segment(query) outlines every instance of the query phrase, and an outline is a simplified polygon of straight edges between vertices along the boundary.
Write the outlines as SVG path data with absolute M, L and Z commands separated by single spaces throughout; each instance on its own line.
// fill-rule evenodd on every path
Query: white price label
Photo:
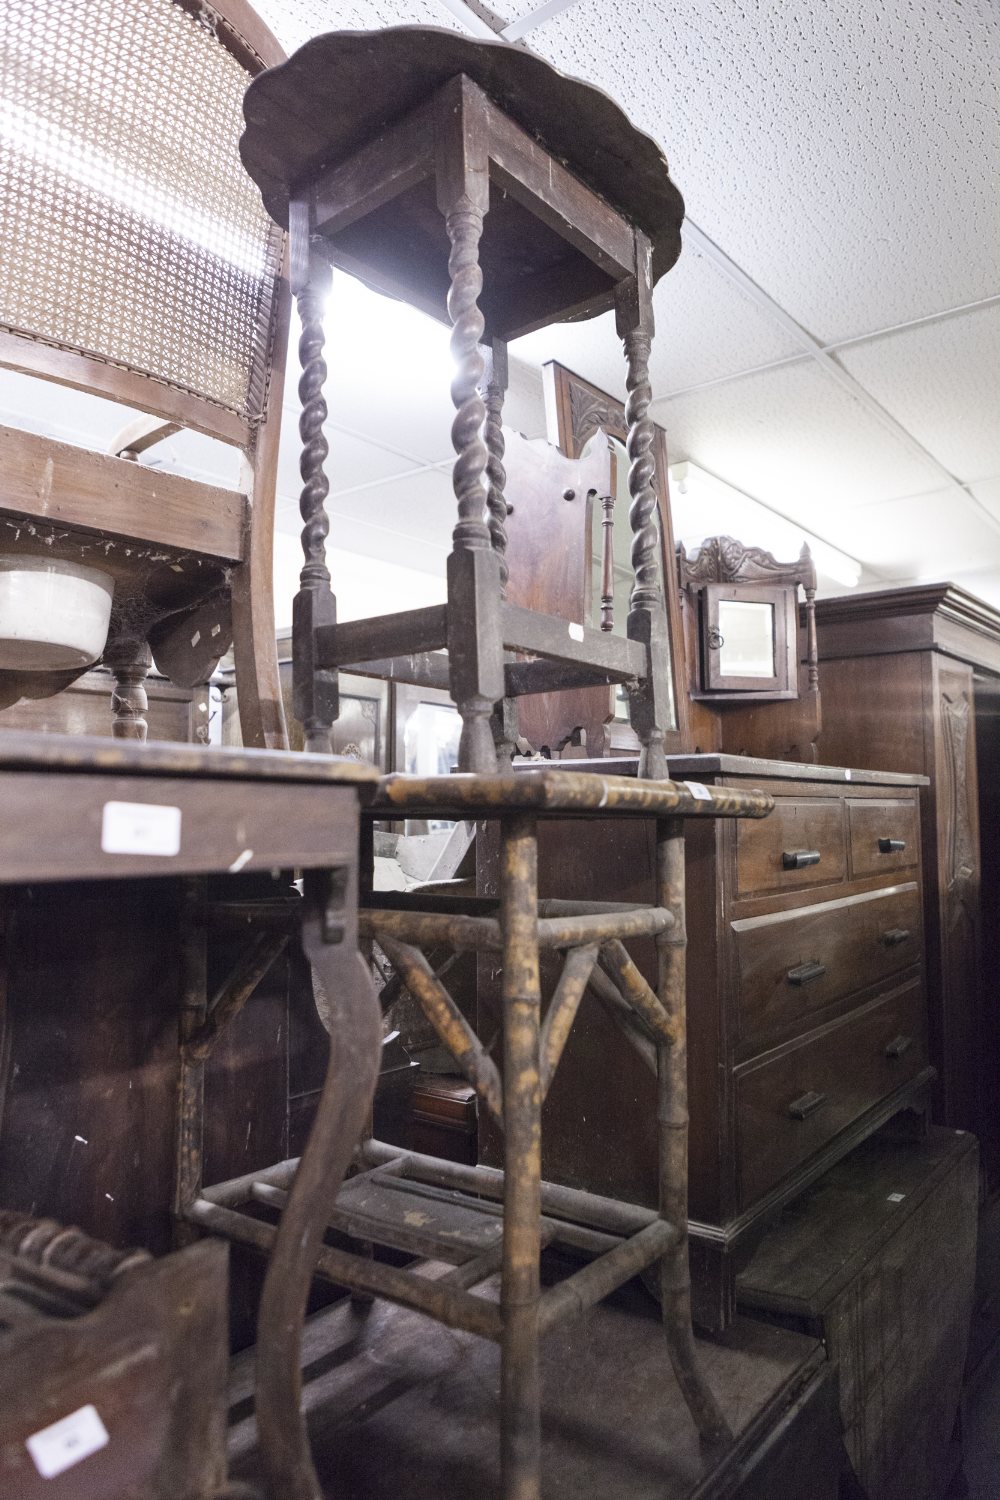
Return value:
M 101 838 L 101 848 L 105 853 L 169 857 L 179 854 L 181 842 L 181 809 L 173 806 L 111 801 L 105 804 L 103 810 Z
M 26 1446 L 38 1472 L 44 1480 L 56 1477 L 106 1446 L 109 1441 L 109 1435 L 94 1405 L 86 1405 L 26 1439 Z
M 578 623 L 569 623 L 568 628 L 568 633 L 570 638 L 578 642 L 583 642 L 585 638 L 585 633 L 583 625 Z
M 711 791 L 703 784 L 691 781 L 687 781 L 683 783 L 696 800 L 711 801 L 712 799 Z

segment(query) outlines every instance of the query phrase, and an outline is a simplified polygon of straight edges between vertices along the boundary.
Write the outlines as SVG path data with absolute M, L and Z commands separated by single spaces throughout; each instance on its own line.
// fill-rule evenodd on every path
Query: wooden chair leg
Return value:
M 675 1028 L 674 1044 L 657 1046 L 660 1216 L 681 1230 L 680 1238 L 661 1260 L 661 1305 L 666 1338 L 674 1372 L 703 1442 L 718 1445 L 732 1440 L 729 1428 L 699 1367 L 691 1320 L 691 1290 L 687 1231 L 688 1209 L 688 1140 L 686 1006 L 685 862 L 683 823 L 676 819 L 657 820 L 657 904 L 673 912 L 675 923 L 658 941 L 658 996 Z
M 502 821 L 501 918 L 503 932 L 504 1126 L 504 1233 L 501 1303 L 503 1322 L 501 1345 L 501 1467 L 503 1500 L 540 1500 L 539 1272 L 541 1192 L 540 984 L 537 933 L 537 849 L 535 824 L 529 817 L 517 816 Z
M 242 743 L 247 747 L 279 750 L 288 748 L 277 655 L 273 607 L 271 598 L 272 540 L 270 532 L 257 525 L 256 518 L 251 530 L 249 560 L 234 571 L 231 588 L 233 651 Z
M 104 654 L 104 663 L 114 675 L 111 703 L 113 716 L 112 733 L 114 738 L 142 742 L 146 740 L 148 727 L 145 715 L 148 709 L 145 681 L 151 666 L 151 657 L 146 640 L 131 637 L 119 637 L 108 645 Z
M 633 536 L 631 555 L 634 576 L 626 634 L 646 646 L 647 668 L 641 691 L 630 695 L 630 719 L 642 745 L 638 776 L 653 779 L 666 779 L 665 733 L 671 726 L 669 696 L 672 666 L 660 563 L 661 554 L 654 483 L 656 468 L 654 452 L 655 426 L 648 414 L 651 400 L 649 361 L 654 330 L 650 246 L 645 234 L 635 232 L 636 274 L 619 285 L 616 307 L 616 325 L 623 342 L 627 367 L 627 449 L 630 462 L 628 484 L 631 501 L 629 520 Z
M 447 640 L 451 693 L 462 720 L 458 768 L 483 775 L 497 772 L 497 759 L 489 720 L 504 691 L 501 609 L 501 553 L 484 518 L 490 493 L 483 481 L 490 453 L 481 435 L 488 412 L 479 391 L 486 372 L 481 343 L 486 323 L 477 303 L 484 282 L 478 254 L 485 216 L 489 208 L 489 164 L 481 143 L 485 141 L 481 98 L 463 77 L 457 77 L 441 93 L 437 153 L 437 206 L 444 217 L 450 245 L 448 311 L 453 325 L 451 348 L 456 368 L 451 391 L 456 412 L 451 434 L 456 457 L 452 475 L 458 516 L 447 564 L 448 618 Z
M 502 340 L 494 340 L 486 346 L 484 365 L 484 400 L 486 416 L 483 436 L 488 451 L 487 470 L 488 526 L 493 549 L 498 555 L 502 596 L 506 597 L 508 579 L 506 522 L 507 518 L 506 473 L 503 462 L 505 450 L 502 422 L 503 403 L 508 381 L 507 345 Z

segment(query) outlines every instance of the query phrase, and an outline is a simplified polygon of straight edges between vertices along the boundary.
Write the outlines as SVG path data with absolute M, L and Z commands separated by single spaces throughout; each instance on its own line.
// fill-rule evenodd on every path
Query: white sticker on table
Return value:
M 44 1480 L 56 1477 L 106 1446 L 109 1441 L 109 1435 L 95 1407 L 89 1404 L 27 1438 L 26 1446 L 38 1472 Z
M 712 801 L 712 794 L 709 788 L 703 784 L 692 781 L 687 781 L 683 783 L 696 800 Z
M 181 809 L 175 806 L 111 801 L 104 805 L 102 818 L 101 847 L 105 853 L 166 857 L 175 856 L 179 853 L 181 844 Z
M 583 642 L 585 638 L 585 633 L 583 625 L 578 623 L 569 623 L 568 628 L 568 633 L 571 639 L 578 642 Z

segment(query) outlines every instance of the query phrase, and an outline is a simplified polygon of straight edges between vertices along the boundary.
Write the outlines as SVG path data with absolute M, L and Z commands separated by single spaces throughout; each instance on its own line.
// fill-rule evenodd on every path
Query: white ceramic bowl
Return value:
M 0 669 L 29 672 L 66 670 L 91 665 L 100 657 L 106 645 L 114 586 L 114 578 L 96 569 L 57 559 L 19 555 L 0 556 Z

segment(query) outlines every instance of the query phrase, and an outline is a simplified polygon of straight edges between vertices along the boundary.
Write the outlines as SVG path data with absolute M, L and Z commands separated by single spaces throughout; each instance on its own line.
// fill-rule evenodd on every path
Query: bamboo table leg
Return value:
M 659 997 L 676 1031 L 672 1045 L 657 1045 L 660 1216 L 680 1229 L 680 1237 L 661 1260 L 661 1299 L 665 1333 L 675 1374 L 703 1441 L 712 1444 L 731 1441 L 731 1434 L 700 1369 L 693 1341 L 688 1240 L 688 1142 L 686 1000 L 685 860 L 683 821 L 674 818 L 656 820 L 657 904 L 672 912 L 675 924 L 657 938 Z
M 501 920 L 503 937 L 504 1131 L 504 1230 L 501 1303 L 503 1323 L 501 1345 L 501 1469 L 504 1500 L 540 1500 L 539 1271 L 541 1195 L 541 1104 L 539 1043 L 540 991 L 537 921 L 537 846 L 534 819 L 519 814 L 501 820 Z
M 277 1500 L 323 1500 L 301 1411 L 301 1339 L 306 1303 L 324 1231 L 357 1142 L 363 1133 L 377 1078 L 381 1046 L 381 1012 L 370 975 L 357 950 L 357 894 L 354 872 L 340 890 L 327 872 L 310 872 L 306 879 L 302 943 L 306 959 L 317 969 L 330 1006 L 330 1047 L 328 1067 L 315 1120 L 285 1206 L 268 1266 L 259 1313 L 256 1370 L 256 1406 L 262 1454 L 271 1493 Z

